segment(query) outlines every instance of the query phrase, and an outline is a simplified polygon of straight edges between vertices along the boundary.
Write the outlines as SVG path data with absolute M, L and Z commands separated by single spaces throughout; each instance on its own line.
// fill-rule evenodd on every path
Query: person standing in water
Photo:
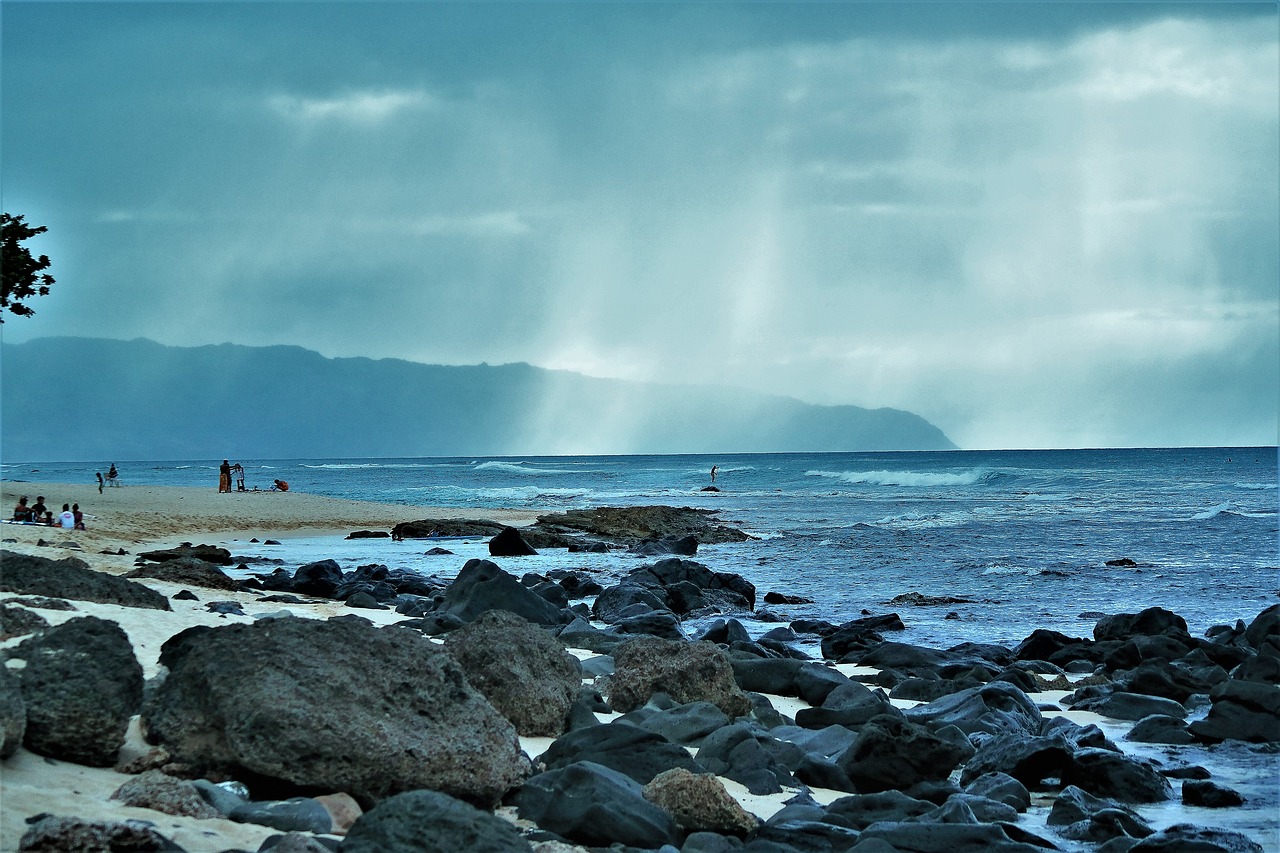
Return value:
M 710 471 L 710 476 L 711 484 L 714 485 L 718 471 L 718 465 L 713 465 Z

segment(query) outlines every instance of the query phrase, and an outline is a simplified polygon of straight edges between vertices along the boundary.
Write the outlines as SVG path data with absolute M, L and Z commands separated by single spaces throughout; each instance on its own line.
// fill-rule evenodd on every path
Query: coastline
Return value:
M 400 521 L 425 518 L 485 517 L 515 525 L 532 522 L 537 512 L 409 506 L 346 500 L 299 493 L 255 492 L 220 494 L 214 489 L 161 486 L 124 486 L 96 495 L 96 486 L 6 481 L 2 485 L 7 514 L 19 494 L 44 495 L 48 503 L 79 502 L 91 519 L 88 531 L 71 531 L 32 525 L 2 525 L 0 532 L 6 550 L 58 559 L 73 556 L 108 574 L 121 575 L 132 569 L 137 552 L 212 535 L 267 538 L 339 536 L 361 528 L 386 529 Z M 4 763 L 0 817 L 0 851 L 16 850 L 28 817 L 43 811 L 95 820 L 145 819 L 190 853 L 212 853 L 232 847 L 254 849 L 277 829 L 219 819 L 200 820 L 123 806 L 107 797 L 130 777 L 111 768 L 91 768 L 41 757 L 23 749 Z M 160 647 L 175 634 L 190 627 L 246 624 L 284 610 L 305 618 L 325 619 L 354 613 L 340 601 L 312 601 L 302 605 L 280 605 L 252 592 L 195 588 L 199 601 L 173 598 L 185 586 L 142 577 L 137 581 L 169 598 L 172 613 L 74 601 L 75 611 L 35 610 L 53 626 L 86 614 L 117 622 L 126 633 L 147 679 L 158 673 Z M 763 820 L 775 813 L 790 794 L 756 797 L 731 781 L 726 786 L 738 802 Z M 1131 725 L 1084 711 L 1054 712 L 1081 725 L 1097 724 L 1118 741 Z M 382 627 L 406 618 L 391 610 L 361 610 L 356 613 Z M 1042 828 L 1049 801 L 1039 799 L 1037 807 L 1020 822 L 1032 832 Z M 121 755 L 123 760 L 146 752 L 135 722 Z M 206 609 L 210 601 L 234 601 L 241 606 L 245 615 L 224 615 Z M 791 715 L 807 704 L 793 698 L 767 696 L 780 712 Z M 521 738 L 526 753 L 534 758 L 549 746 L 551 739 Z M 1173 823 L 1184 810 L 1171 805 L 1155 815 L 1156 825 Z M 1032 693 L 1038 703 L 1057 703 L 1064 691 Z M 824 804 L 843 794 L 814 787 L 813 797 Z M 1188 814 L 1196 823 L 1216 823 L 1228 815 Z M 23 635 L 0 643 L 0 649 L 9 650 L 27 638 Z M 1128 751 L 1157 754 L 1157 750 L 1126 744 Z M 893 701 L 899 708 L 918 704 L 907 700 Z M 1226 776 L 1237 786 L 1245 780 Z
M 240 537 L 275 538 L 337 534 L 364 528 L 390 530 L 396 523 L 413 520 L 460 517 L 483 518 L 518 527 L 533 523 L 539 512 L 507 509 L 462 510 L 457 508 L 392 504 L 336 498 L 302 492 L 253 491 L 220 493 L 214 488 L 142 485 L 108 487 L 98 494 L 96 485 L 7 480 L 0 483 L 0 506 L 6 519 L 20 496 L 27 495 L 32 503 L 41 494 L 54 512 L 64 503 L 78 503 L 86 516 L 86 531 L 65 531 L 40 525 L 3 524 L 3 538 L 15 538 L 22 542 L 62 537 L 69 533 L 85 541 L 86 550 L 96 543 L 163 547 L 202 534 L 234 534 Z

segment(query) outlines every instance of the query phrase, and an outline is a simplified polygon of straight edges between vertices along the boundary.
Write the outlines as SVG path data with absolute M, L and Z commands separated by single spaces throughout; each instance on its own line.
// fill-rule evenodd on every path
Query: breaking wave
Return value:
M 878 470 L 872 471 L 832 471 L 812 470 L 804 472 L 806 476 L 821 477 L 852 484 L 890 486 L 925 487 L 973 485 L 992 481 L 1007 475 L 984 468 L 974 468 L 959 472 L 925 472 Z

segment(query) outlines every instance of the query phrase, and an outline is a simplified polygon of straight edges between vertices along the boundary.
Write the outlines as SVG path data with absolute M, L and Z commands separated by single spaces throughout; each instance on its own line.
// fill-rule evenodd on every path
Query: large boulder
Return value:
M 1201 827 L 1184 823 L 1167 827 L 1128 848 L 1128 853 L 1264 853 L 1264 847 L 1243 834 L 1229 830 L 1211 827 Z
M 613 709 L 624 713 L 642 706 L 657 692 L 664 692 L 680 704 L 707 700 L 732 718 L 747 714 L 751 708 L 751 702 L 735 682 L 731 665 L 724 652 L 713 644 L 702 642 L 692 643 L 655 637 L 642 637 L 622 643 L 614 650 L 615 672 L 608 683 L 608 697 Z
M 496 557 L 512 557 L 537 555 L 537 551 L 523 538 L 519 530 L 513 527 L 505 527 L 489 541 L 488 548 L 490 555 Z
M 547 769 L 559 769 L 576 763 L 587 762 L 609 768 L 630 777 L 640 784 L 646 784 L 659 774 L 672 769 L 682 769 L 697 773 L 706 769 L 691 757 L 687 750 L 655 732 L 625 723 L 613 723 L 584 727 L 568 733 L 555 740 L 539 758 L 540 764 Z
M 754 609 L 756 594 L 755 586 L 739 575 L 725 572 L 717 572 L 698 562 L 671 557 L 636 569 L 626 575 L 625 580 L 640 585 L 665 590 L 669 599 L 675 590 L 686 584 L 704 594 L 706 602 L 748 610 Z
M 518 579 L 488 560 L 470 559 L 463 567 L 456 578 L 446 589 L 437 611 L 454 615 L 467 622 L 473 621 L 488 610 L 503 610 L 514 613 L 535 624 L 557 626 L 567 621 L 559 608 L 520 583 Z
M 1045 778 L 1059 776 L 1069 763 L 1074 749 L 1063 737 L 1027 736 L 1013 731 L 984 741 L 972 758 L 966 762 L 960 781 L 964 786 L 988 773 L 1006 774 L 1028 788 L 1034 788 Z
M 13 755 L 22 744 L 26 727 L 26 711 L 22 696 L 20 678 L 0 664 L 0 761 Z
M 972 754 L 972 748 L 938 736 L 925 727 L 888 715 L 882 715 L 873 718 L 861 728 L 852 746 L 836 761 L 854 785 L 858 793 L 871 793 L 892 789 L 902 790 L 920 782 L 945 780 L 960 762 Z
M 445 646 L 463 668 L 469 682 L 484 695 L 495 708 L 514 725 L 519 735 L 556 737 L 565 731 L 569 710 L 577 696 L 582 680 L 582 667 L 578 660 L 545 630 L 512 613 L 500 609 L 484 612 L 475 622 L 446 635 Z
M 183 849 L 163 836 L 149 822 L 133 820 L 125 821 L 89 820 L 77 817 L 55 815 L 44 813 L 34 817 L 29 828 L 23 835 L 17 847 L 18 851 L 38 851 L 42 853 L 115 853 L 122 850 L 131 853 L 182 853 Z
M 529 778 L 513 798 L 521 818 L 532 821 L 542 828 L 584 845 L 605 847 L 614 843 L 648 849 L 678 842 L 678 827 L 667 812 L 644 799 L 642 786 L 626 775 L 590 762 L 580 762 Z
M 739 805 L 715 776 L 704 774 L 695 774 L 683 769 L 672 769 L 659 775 L 645 786 L 642 793 L 647 800 L 657 805 L 673 817 L 679 826 L 686 831 L 708 831 L 737 836 L 747 835 L 759 825 L 758 819 Z
M 987 684 L 948 695 L 922 706 L 918 706 L 904 712 L 909 720 L 935 729 L 947 725 L 955 725 L 967 734 L 978 732 L 1000 733 L 1011 732 L 1033 735 L 1040 732 L 1043 718 L 1038 706 L 1019 688 L 1007 682 L 994 681 Z
M 1094 628 L 1094 639 L 1098 641 L 1119 640 L 1123 641 L 1139 635 L 1151 636 L 1160 635 L 1187 636 L 1187 625 L 1184 619 L 1177 614 L 1159 607 L 1150 607 L 1136 614 L 1118 614 L 1105 616 L 1099 619 Z
M 1172 799 L 1172 789 L 1167 779 L 1148 765 L 1108 749 L 1082 749 L 1075 753 L 1060 777 L 1064 785 L 1074 785 L 1093 795 L 1126 803 L 1155 803 Z
M 229 551 L 223 548 L 204 544 L 198 545 L 192 545 L 185 543 L 175 548 L 156 550 L 140 553 L 138 559 L 147 561 L 162 562 L 181 559 L 192 558 L 219 565 L 232 565 L 234 561 Z
M 241 588 L 241 582 L 229 576 L 216 564 L 195 557 L 183 557 L 156 563 L 144 564 L 125 574 L 124 578 L 150 578 L 176 584 L 226 590 L 235 590 Z
M 143 674 L 129 640 L 117 623 L 95 617 L 80 617 L 50 629 L 20 645 L 12 654 L 27 661 L 21 675 L 23 701 L 26 711 L 25 745 L 32 751 L 54 758 L 92 766 L 112 766 L 124 741 L 130 717 L 138 711 L 143 699 Z
M 609 507 L 574 510 L 540 516 L 536 526 L 544 531 L 576 535 L 586 535 L 613 543 L 631 545 L 643 540 L 682 537 L 692 535 L 703 544 L 717 544 L 750 540 L 749 534 L 715 521 L 716 511 L 712 510 L 657 505 L 651 506 Z
M 1247 642 L 1255 649 L 1261 650 L 1269 639 L 1273 642 L 1280 641 L 1280 604 L 1274 604 L 1263 610 L 1247 627 L 1244 635 Z
M 358 818 L 348 832 L 341 846 L 343 853 L 456 853 L 461 850 L 470 853 L 519 853 L 533 849 L 512 823 L 440 792 L 417 789 L 390 797 Z
M 1210 694 L 1212 705 L 1206 718 L 1191 723 L 1189 728 L 1193 736 L 1204 741 L 1215 742 L 1229 739 L 1258 742 L 1280 742 L 1280 686 L 1232 678 L 1214 688 Z
M 0 562 L 3 566 L 0 576 L 0 591 L 29 595 L 36 595 L 159 610 L 171 610 L 168 599 L 159 593 L 133 581 L 92 570 L 85 562 L 73 557 L 55 561 L 44 557 L 0 551 Z
M 160 660 L 170 671 L 142 711 L 147 736 L 199 774 L 220 773 L 253 780 L 267 794 L 309 793 L 315 789 L 346 791 L 366 805 L 407 789 L 432 788 L 480 804 L 491 804 L 519 782 L 525 770 L 514 728 L 468 682 L 462 669 L 449 653 L 414 630 L 397 627 L 378 629 L 359 619 L 319 620 L 284 618 L 210 629 L 188 629 L 165 643 Z

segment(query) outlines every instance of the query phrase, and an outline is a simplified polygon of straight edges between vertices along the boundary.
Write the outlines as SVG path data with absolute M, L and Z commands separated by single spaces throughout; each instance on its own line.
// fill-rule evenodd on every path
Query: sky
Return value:
M 390 357 L 444 364 L 524 362 L 605 377 L 740 387 L 819 403 L 904 408 L 926 417 L 965 449 L 1276 444 L 1280 407 L 1280 20 L 1275 2 L 1247 3 L 425 3 L 78 3 L 5 1 L 0 8 L 0 194 L 4 210 L 50 229 L 27 245 L 53 259 L 54 291 L 0 327 L 6 343 L 53 335 L 148 338 L 167 344 L 295 344 L 332 356 Z

